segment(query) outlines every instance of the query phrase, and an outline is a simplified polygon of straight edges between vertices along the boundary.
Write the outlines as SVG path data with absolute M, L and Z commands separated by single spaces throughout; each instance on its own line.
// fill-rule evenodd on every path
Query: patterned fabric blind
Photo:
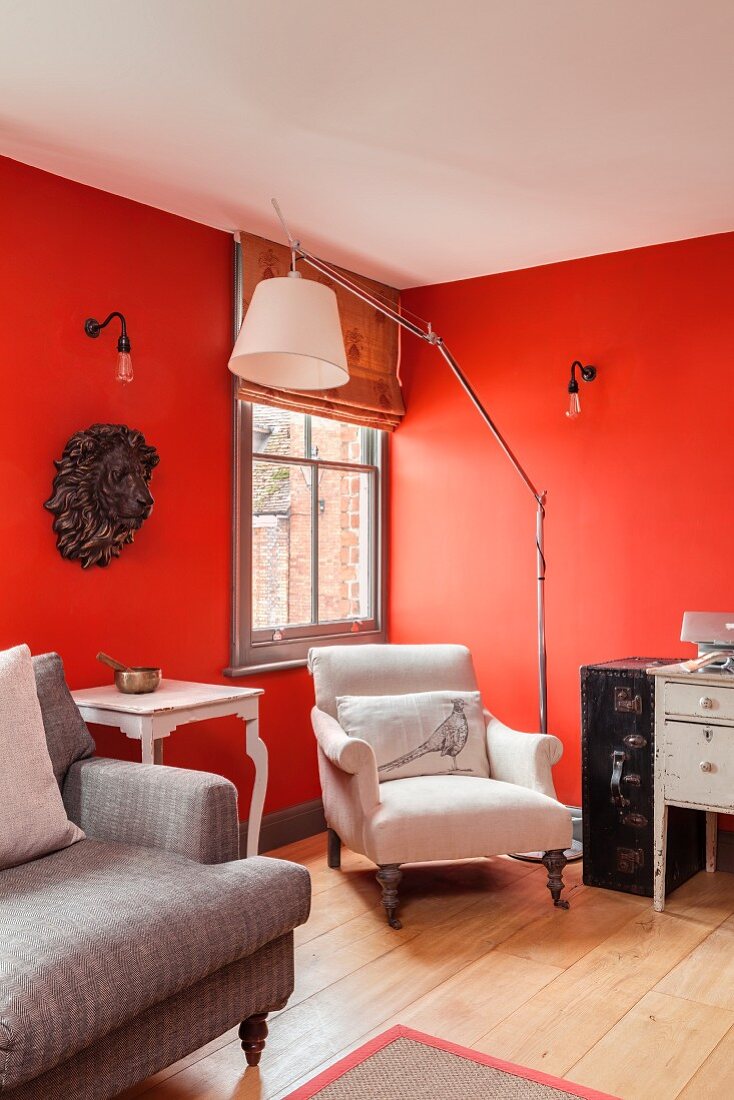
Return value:
M 301 260 L 298 267 L 303 277 L 318 280 L 333 288 L 337 296 L 350 374 L 350 381 L 343 386 L 326 391 L 298 391 L 273 389 L 239 378 L 237 396 L 243 400 L 281 407 L 318 416 L 391 431 L 397 428 L 405 411 L 398 376 L 399 326 L 361 300 L 339 286 Z M 242 231 L 239 235 L 242 250 L 243 317 L 246 312 L 256 284 L 262 279 L 287 275 L 290 264 L 290 251 L 287 246 Z M 343 272 L 395 309 L 399 310 L 399 292 L 392 288 L 345 271 Z

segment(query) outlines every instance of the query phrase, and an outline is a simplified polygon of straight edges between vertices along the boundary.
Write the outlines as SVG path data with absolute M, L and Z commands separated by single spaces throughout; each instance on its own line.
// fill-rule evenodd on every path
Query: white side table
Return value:
M 162 679 L 159 688 L 153 693 L 138 695 L 122 694 L 113 685 L 79 690 L 71 693 L 83 719 L 87 722 L 120 728 L 128 738 L 141 740 L 142 762 L 147 764 L 162 763 L 163 739 L 171 734 L 178 726 L 206 719 L 234 716 L 244 721 L 246 728 L 245 749 L 255 766 L 255 778 L 248 821 L 247 857 L 257 855 L 268 772 L 268 757 L 266 745 L 259 737 L 258 720 L 259 696 L 263 695 L 263 689 L 226 687 L 217 685 Z

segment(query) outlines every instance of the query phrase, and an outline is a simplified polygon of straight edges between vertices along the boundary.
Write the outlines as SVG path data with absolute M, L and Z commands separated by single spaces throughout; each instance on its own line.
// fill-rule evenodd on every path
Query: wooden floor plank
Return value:
M 709 929 L 702 923 L 676 918 L 666 913 L 658 914 L 649 909 L 638 915 L 576 963 L 518 1010 L 474 1044 L 477 1049 L 514 1062 L 562 1076 L 594 1045 L 671 969 L 708 935 Z
M 576 891 L 570 890 L 571 907 L 563 921 L 558 921 L 553 910 L 549 908 L 499 946 L 498 950 L 553 966 L 568 968 L 610 936 L 635 914 L 646 910 L 650 906 L 647 900 L 620 893 L 594 890 Z
M 678 1095 L 677 1100 L 728 1100 L 734 1093 L 734 1028 L 731 1028 L 702 1064 L 694 1075 Z
M 342 883 L 353 874 L 358 873 L 370 883 L 375 897 L 379 897 L 379 890 L 375 878 L 376 868 L 367 857 L 352 853 L 348 849 L 343 849 L 342 856 L 342 865 L 341 870 L 330 868 L 326 865 L 324 851 L 320 850 L 305 863 L 311 876 L 312 890 L 313 896 Z M 323 844 L 319 847 L 323 849 Z
M 560 968 L 501 954 L 497 951 L 491 951 L 415 1001 L 388 1021 L 386 1027 L 399 1023 L 430 1034 L 440 1025 L 441 1038 L 470 1047 L 489 1029 L 499 1023 L 562 973 Z
M 734 918 L 728 918 L 655 986 L 657 991 L 711 1006 L 734 1011 Z M 734 1080 L 732 1090 L 734 1096 Z
M 295 956 L 295 989 L 289 1004 L 293 1006 L 369 963 L 386 955 L 419 934 L 417 929 L 406 928 L 398 932 L 386 926 L 338 947 L 333 938 L 326 934 L 298 947 Z
M 454 919 L 464 910 L 488 893 L 494 893 L 538 873 L 536 867 L 501 857 L 450 864 L 430 864 L 405 867 L 400 888 L 400 917 L 406 927 L 423 928 L 433 926 L 437 918 Z M 366 913 L 368 921 L 361 926 L 373 931 L 376 924 L 386 926 L 380 891 L 374 876 L 374 868 L 371 864 L 368 869 L 356 869 L 344 872 L 332 871 L 334 885 L 315 896 L 311 916 L 307 924 L 296 930 L 296 944 L 306 944 L 329 931 L 341 929 L 346 922 Z
M 570 1080 L 604 1091 L 627 1100 L 668 1100 L 677 1096 L 734 1023 L 734 1013 L 652 991 L 644 996 L 565 1076 Z M 734 1083 L 730 1079 L 730 1097 L 734 1092 Z

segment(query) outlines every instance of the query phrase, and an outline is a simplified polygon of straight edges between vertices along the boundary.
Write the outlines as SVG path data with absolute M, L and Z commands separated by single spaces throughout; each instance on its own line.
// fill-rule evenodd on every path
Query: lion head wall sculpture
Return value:
M 124 425 L 96 424 L 74 434 L 67 442 L 60 460 L 54 460 L 57 469 L 51 497 L 43 506 L 55 514 L 53 529 L 57 536 L 57 547 L 63 558 L 79 561 L 84 569 L 94 565 L 107 566 L 114 557 L 119 557 L 123 546 L 133 541 L 134 535 L 151 513 L 153 500 L 148 484 L 159 457 L 155 448 L 146 444 L 142 433 Z

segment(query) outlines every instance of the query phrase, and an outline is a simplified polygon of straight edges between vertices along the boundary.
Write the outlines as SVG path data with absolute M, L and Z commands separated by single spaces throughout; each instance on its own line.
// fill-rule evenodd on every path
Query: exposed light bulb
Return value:
M 117 358 L 116 379 L 118 382 L 125 383 L 131 382 L 133 378 L 133 367 L 130 352 L 120 351 Z
M 115 380 L 122 383 L 130 383 L 133 379 L 133 369 L 131 357 L 131 343 L 127 331 L 126 321 L 124 315 L 118 311 L 113 311 L 101 322 L 94 318 L 87 318 L 84 324 L 84 330 L 87 336 L 94 339 L 98 338 L 102 330 L 115 318 L 120 321 L 121 329 L 117 344 L 118 353 L 115 372 Z
M 565 415 L 572 420 L 578 418 L 581 412 L 581 408 L 579 396 L 579 382 L 576 377 L 576 370 L 578 369 L 582 380 L 586 383 L 594 381 L 597 375 L 597 368 L 592 365 L 583 365 L 580 360 L 575 360 L 571 365 L 571 374 L 567 389 L 569 396 L 569 405 Z

